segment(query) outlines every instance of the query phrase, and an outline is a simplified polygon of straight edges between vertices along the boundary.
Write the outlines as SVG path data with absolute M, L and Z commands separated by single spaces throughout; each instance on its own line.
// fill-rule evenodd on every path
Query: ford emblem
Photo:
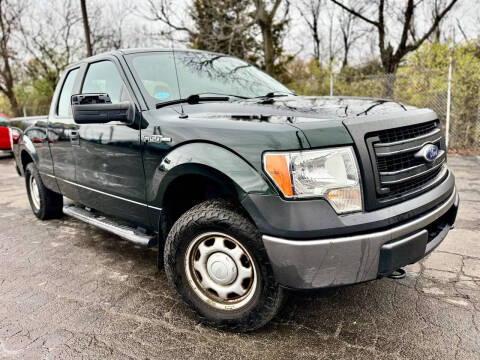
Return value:
M 423 159 L 428 162 L 432 162 L 437 158 L 439 153 L 439 147 L 433 144 L 427 144 L 421 148 L 415 155 L 416 158 L 420 158 Z

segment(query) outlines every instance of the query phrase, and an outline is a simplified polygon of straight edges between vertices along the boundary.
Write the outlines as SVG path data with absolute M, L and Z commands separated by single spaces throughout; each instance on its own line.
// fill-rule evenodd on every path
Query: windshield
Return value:
M 128 55 L 127 58 L 140 82 L 143 92 L 147 94 L 150 103 L 158 103 L 175 100 L 197 94 L 218 94 L 233 95 L 243 97 L 256 97 L 276 92 L 284 94 L 292 94 L 290 90 L 274 79 L 252 65 L 227 55 L 198 52 L 175 52 L 175 60 L 171 52 L 155 52 L 132 54 Z M 178 73 L 178 84 L 177 82 L 176 73 Z M 176 62 L 177 71 L 174 70 Z

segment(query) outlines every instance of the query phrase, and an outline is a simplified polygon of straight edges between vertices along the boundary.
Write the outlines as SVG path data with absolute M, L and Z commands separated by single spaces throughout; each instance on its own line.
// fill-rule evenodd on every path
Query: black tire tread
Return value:
M 164 258 L 165 268 L 168 280 L 172 286 L 188 305 L 193 308 L 198 319 L 205 324 L 223 330 L 237 332 L 243 332 L 252 331 L 261 327 L 270 321 L 278 312 L 284 301 L 284 291 L 278 284 L 275 279 L 264 248 L 259 231 L 243 212 L 241 208 L 233 203 L 222 199 L 206 201 L 193 207 L 180 217 L 174 225 L 168 235 L 165 246 Z M 226 321 L 207 317 L 198 310 L 193 302 L 182 291 L 182 278 L 176 274 L 176 257 L 171 255 L 175 253 L 183 239 L 181 235 L 189 229 L 213 220 L 229 225 L 233 229 L 242 229 L 253 238 L 259 240 L 254 242 L 256 247 L 255 252 L 261 258 L 258 262 L 263 278 L 262 294 L 259 306 L 242 318 L 234 321 Z
M 41 179 L 39 172 L 34 163 L 30 163 L 26 165 L 25 174 L 25 181 L 29 200 L 32 210 L 37 217 L 42 220 L 46 220 L 51 219 L 58 218 L 62 217 L 63 213 L 63 196 L 45 187 Z M 30 176 L 34 176 L 39 190 L 40 200 L 41 203 L 39 211 L 35 211 L 32 202 L 29 187 L 29 180 Z

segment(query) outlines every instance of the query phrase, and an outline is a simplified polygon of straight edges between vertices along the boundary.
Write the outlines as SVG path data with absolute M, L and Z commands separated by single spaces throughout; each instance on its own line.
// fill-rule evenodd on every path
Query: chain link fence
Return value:
M 434 110 L 438 115 L 444 129 L 448 136 L 448 145 L 450 150 L 457 151 L 473 151 L 478 152 L 480 148 L 480 91 L 479 82 L 456 72 L 454 66 L 444 71 L 409 68 L 408 73 L 400 71 L 396 74 L 367 75 L 369 76 L 334 74 L 330 80 L 330 88 L 333 95 L 361 96 L 390 99 L 406 104 L 422 108 L 429 108 Z

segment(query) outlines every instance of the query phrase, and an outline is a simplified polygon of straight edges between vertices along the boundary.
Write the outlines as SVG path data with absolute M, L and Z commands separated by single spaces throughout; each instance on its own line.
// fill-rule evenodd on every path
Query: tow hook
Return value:
M 398 269 L 393 271 L 388 277 L 389 278 L 397 280 L 402 279 L 406 277 L 406 272 L 404 269 L 400 268 Z

